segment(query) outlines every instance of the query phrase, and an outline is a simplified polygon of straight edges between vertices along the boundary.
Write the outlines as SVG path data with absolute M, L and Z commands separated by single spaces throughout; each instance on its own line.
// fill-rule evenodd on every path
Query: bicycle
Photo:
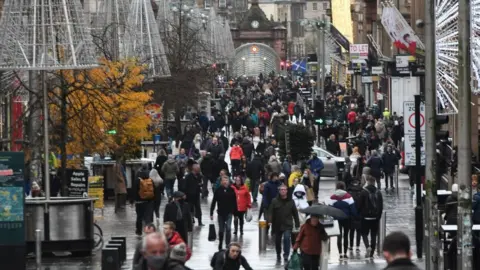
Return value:
M 103 246 L 103 231 L 99 225 L 98 225 L 95 220 L 93 224 L 94 226 L 94 231 L 93 235 L 94 245 L 94 250 L 98 250 L 102 248 Z

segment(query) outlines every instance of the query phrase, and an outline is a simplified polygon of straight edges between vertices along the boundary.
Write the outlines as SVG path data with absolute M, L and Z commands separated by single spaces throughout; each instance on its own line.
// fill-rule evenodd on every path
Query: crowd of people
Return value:
M 213 193 L 209 215 L 212 220 L 216 219 L 218 226 L 218 252 L 213 254 L 211 265 L 212 269 L 253 269 L 241 252 L 242 246 L 237 242 L 232 242 L 232 220 L 234 235 L 243 235 L 244 220 L 251 219 L 252 208 L 259 208 L 259 219 L 264 218 L 268 223 L 268 230 L 274 236 L 277 261 L 287 264 L 291 255 L 300 251 L 304 269 L 318 269 L 322 246 L 321 241 L 329 238 L 326 232 L 328 217 L 321 215 L 305 215 L 300 211 L 319 203 L 320 176 L 325 165 L 314 152 L 309 160 L 294 163 L 288 155 L 281 161 L 277 154 L 277 134 L 287 121 L 291 121 L 311 127 L 312 133 L 324 139 L 324 148 L 335 155 L 341 155 L 339 143 L 346 142 L 348 146 L 345 170 L 332 195 L 325 203 L 342 211 L 346 217 L 338 219 L 341 235 L 336 239 L 342 260 L 348 260 L 348 251 L 360 253 L 360 243 L 362 239 L 367 251 L 366 258 L 372 258 L 376 247 L 379 222 L 383 211 L 383 203 L 381 178 L 385 177 L 385 189 L 394 189 L 393 173 L 401 158 L 398 149 L 402 133 L 401 118 L 387 111 L 380 113 L 376 107 L 366 108 L 362 96 L 354 94 L 347 97 L 345 90 L 330 91 L 326 99 L 326 116 L 329 120 L 315 130 L 312 112 L 304 102 L 299 89 L 312 86 L 307 82 L 290 82 L 280 77 L 262 78 L 241 84 L 230 93 L 219 92 L 221 108 L 213 109 L 210 117 L 205 113 L 201 113 L 188 124 L 183 132 L 170 131 L 180 151 L 175 155 L 170 147 L 160 151 L 153 168 L 143 167 L 132 182 L 133 197 L 130 202 L 136 207 L 136 234 L 142 237 L 134 261 L 134 269 L 188 269 L 185 263 L 190 257 L 191 233 L 195 224 L 203 227 L 201 201 Z M 384 247 L 385 257 L 399 265 L 409 265 L 410 250 L 408 238 L 399 232 L 386 239 Z M 159 211 L 162 197 L 166 197 L 168 202 L 162 218 Z M 157 232 L 156 226 L 163 224 L 163 233 Z

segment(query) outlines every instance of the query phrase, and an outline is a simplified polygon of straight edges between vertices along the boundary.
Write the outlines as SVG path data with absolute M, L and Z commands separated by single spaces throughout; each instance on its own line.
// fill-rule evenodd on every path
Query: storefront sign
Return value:
M 397 72 L 403 74 L 407 74 L 410 72 L 409 65 L 409 60 L 410 56 L 406 55 L 398 55 L 395 57 L 396 63 L 396 68 Z
M 381 66 L 373 66 L 371 70 L 371 74 L 374 75 L 382 75 L 383 73 L 383 67 Z
M 24 210 L 25 200 L 24 186 L 25 182 L 24 175 L 25 169 L 24 152 L 0 152 L 0 251 L 4 257 L 10 259 L 0 261 L 0 269 L 25 269 L 25 224 L 24 220 L 25 214 Z
M 67 177 L 69 184 L 69 196 L 72 197 L 86 197 L 88 194 L 88 170 L 83 170 L 67 169 Z
M 362 76 L 361 79 L 362 83 L 366 84 L 367 83 L 372 83 L 372 77 L 370 76 Z
M 88 179 L 89 187 L 88 192 L 88 196 L 92 198 L 97 198 L 97 199 L 94 204 L 94 208 L 99 209 L 103 209 L 104 207 L 104 181 L 103 176 L 89 176 Z
M 368 60 L 368 44 L 350 44 L 350 58 L 352 62 Z

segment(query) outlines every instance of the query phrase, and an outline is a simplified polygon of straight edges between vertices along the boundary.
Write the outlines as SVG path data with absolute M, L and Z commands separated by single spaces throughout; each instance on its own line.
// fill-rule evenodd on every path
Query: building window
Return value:
M 304 8 L 304 10 L 308 10 L 308 5 L 309 4 L 305 3 Z
M 317 10 L 317 3 L 313 3 L 313 10 Z
M 219 8 L 226 8 L 227 1 L 225 0 L 219 0 Z
M 329 8 L 329 3 L 328 2 L 324 2 L 323 5 L 323 9 L 326 10 Z
M 205 9 L 209 9 L 211 6 L 211 0 L 205 0 L 204 3 L 204 7 Z

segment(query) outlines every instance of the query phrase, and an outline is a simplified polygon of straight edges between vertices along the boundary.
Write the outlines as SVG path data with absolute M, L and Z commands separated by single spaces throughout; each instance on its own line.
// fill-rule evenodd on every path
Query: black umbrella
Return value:
M 319 205 L 314 205 L 300 210 L 301 213 L 303 213 L 316 216 L 321 216 L 323 215 L 330 216 L 337 219 L 343 219 L 347 218 L 347 215 L 342 211 L 336 208 L 327 205 L 317 204 Z

